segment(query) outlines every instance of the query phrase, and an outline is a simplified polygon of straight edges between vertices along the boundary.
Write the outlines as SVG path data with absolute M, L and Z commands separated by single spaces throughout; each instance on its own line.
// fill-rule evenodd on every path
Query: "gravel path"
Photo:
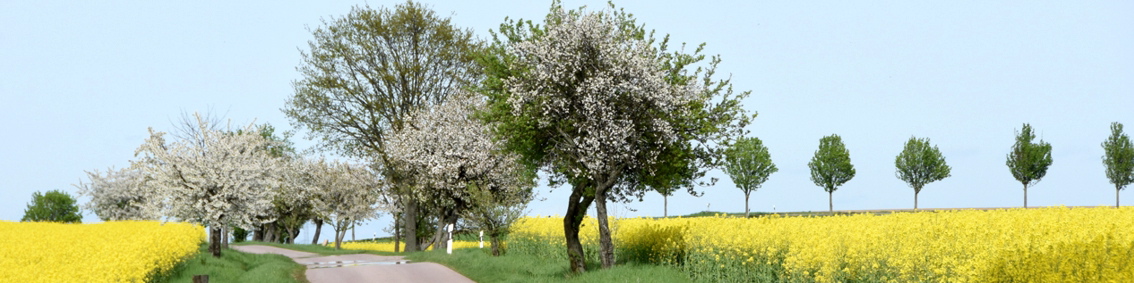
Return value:
M 258 245 L 233 245 L 232 248 L 243 252 L 261 254 L 268 253 L 284 255 L 307 267 L 306 276 L 311 283 L 330 282 L 340 282 L 344 283 L 361 282 L 475 282 L 443 265 L 428 262 L 412 263 L 406 260 L 401 256 L 382 256 L 370 254 L 356 254 L 325 256 L 275 247 Z

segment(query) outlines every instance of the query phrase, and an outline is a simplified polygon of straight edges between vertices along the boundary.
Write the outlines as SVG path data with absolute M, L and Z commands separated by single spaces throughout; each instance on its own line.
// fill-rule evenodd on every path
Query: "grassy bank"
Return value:
M 462 249 L 453 251 L 452 256 L 442 251 L 418 252 L 408 254 L 406 258 L 412 261 L 434 262 L 445 265 L 477 282 L 638 282 L 691 282 L 686 275 L 670 267 L 644 264 L 631 264 L 619 265 L 609 270 L 600 270 L 597 262 L 588 263 L 588 272 L 578 275 L 570 274 L 566 263 L 528 255 L 512 254 L 496 257 L 491 256 L 488 249 Z
M 209 282 L 213 283 L 224 282 L 307 282 L 304 275 L 305 267 L 282 255 L 245 253 L 231 249 L 222 250 L 222 257 L 216 258 L 209 253 L 207 244 L 202 244 L 197 255 L 183 262 L 162 278 L 157 278 L 156 282 L 192 282 L 193 275 L 209 275 Z

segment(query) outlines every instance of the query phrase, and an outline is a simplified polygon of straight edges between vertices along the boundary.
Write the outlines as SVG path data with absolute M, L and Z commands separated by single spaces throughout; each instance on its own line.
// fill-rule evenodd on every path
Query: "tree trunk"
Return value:
M 916 190 L 915 188 L 915 195 L 914 210 L 917 210 L 918 208 L 918 198 L 919 190 Z
M 316 245 L 318 244 L 318 240 L 320 236 L 321 230 L 321 228 L 323 224 L 323 219 L 317 218 L 312 220 L 315 226 L 315 231 L 312 240 L 312 245 Z
M 571 272 L 578 274 L 585 272 L 585 261 L 584 252 L 579 238 L 580 226 L 585 215 L 587 209 L 594 199 L 593 197 L 584 197 L 580 188 L 574 188 L 569 198 L 569 203 L 567 211 L 564 217 L 564 228 L 566 244 L 569 262 L 569 267 Z
M 335 249 L 337 250 L 341 250 L 341 243 L 342 241 L 345 237 L 347 231 L 346 231 L 348 227 L 344 221 L 343 223 L 335 224 L 336 229 L 335 234 Z
M 394 226 L 394 252 L 396 253 L 400 252 L 401 230 L 401 219 L 402 213 L 395 213 L 394 218 L 395 223 Z
M 1024 208 L 1025 208 L 1029 207 L 1027 205 L 1027 184 L 1025 184 L 1024 187 Z
M 829 210 L 833 215 L 833 189 L 832 191 L 828 191 L 829 193 Z
M 213 256 L 217 258 L 221 257 L 221 239 L 222 229 L 218 227 L 210 227 L 210 238 L 209 251 Z
M 229 243 L 230 229 L 228 226 L 224 226 L 223 228 L 222 226 L 222 248 L 229 248 Z
M 492 255 L 495 256 L 500 256 L 501 254 L 501 245 L 500 236 L 495 234 L 490 235 L 491 247 Z
M 403 214 L 402 221 L 404 226 L 405 240 L 405 252 L 413 252 L 419 250 L 416 227 L 417 223 L 417 214 L 418 210 L 417 203 L 411 199 L 404 197 L 405 205 L 405 210 Z
M 663 217 L 668 217 L 668 210 L 667 212 L 668 204 L 668 196 L 663 194 Z
M 1116 185 L 1116 208 L 1119 208 L 1119 193 L 1121 189 L 1122 188 Z
M 259 225 L 255 228 L 257 228 L 253 233 L 252 241 L 256 241 L 263 242 L 264 240 L 264 229 L 265 229 L 264 225 Z
M 356 235 L 355 231 L 356 231 L 355 227 L 356 227 L 355 223 L 352 222 L 350 227 L 352 239 L 352 241 L 357 241 L 356 239 Z
M 746 218 L 749 218 L 750 216 L 749 199 L 750 195 L 750 191 L 746 191 L 745 194 L 745 214 Z
M 614 266 L 615 261 L 611 234 L 606 206 L 606 189 L 596 189 L 597 200 L 596 203 L 596 211 L 599 228 L 599 234 L 601 267 L 604 269 L 608 269 Z

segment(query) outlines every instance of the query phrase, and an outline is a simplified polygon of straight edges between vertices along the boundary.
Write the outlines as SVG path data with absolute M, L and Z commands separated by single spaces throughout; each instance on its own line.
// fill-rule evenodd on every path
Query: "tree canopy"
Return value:
M 82 216 L 76 201 L 71 195 L 65 192 L 57 190 L 52 190 L 45 193 L 38 192 L 34 192 L 31 200 L 28 204 L 21 221 L 31 221 L 36 222 L 41 221 L 48 222 L 81 223 Z
M 1019 181 L 1024 187 L 1024 207 L 1027 208 L 1027 191 L 1028 187 L 1033 186 L 1041 180 L 1046 174 L 1049 167 L 1053 162 L 1051 154 L 1051 145 L 1043 141 L 1042 139 L 1038 142 L 1032 142 L 1036 137 L 1031 126 L 1025 123 L 1020 131 L 1017 135 L 1016 140 L 1010 152 L 1007 156 L 1006 164 L 1015 179 Z
M 323 145 L 348 156 L 374 161 L 377 166 L 389 165 L 385 142 L 389 134 L 402 128 L 411 112 L 443 102 L 452 90 L 462 88 L 479 81 L 480 75 L 474 56 L 480 48 L 471 31 L 453 26 L 449 18 L 440 17 L 423 4 L 408 1 L 391 8 L 354 7 L 346 16 L 323 20 L 323 25 L 311 31 L 314 39 L 308 42 L 308 50 L 300 52 L 304 62 L 297 68 L 303 78 L 293 82 L 294 94 L 288 101 L 283 111 L 297 128 L 305 128 L 323 141 Z M 408 196 L 410 187 L 400 185 L 403 175 L 411 172 L 396 172 L 386 168 L 379 169 L 398 194 Z M 403 216 L 411 220 L 403 223 L 417 223 L 417 202 L 408 199 L 400 202 L 405 206 Z M 415 225 L 406 225 L 407 251 L 417 250 Z
M 895 175 L 901 180 L 905 181 L 915 192 L 914 210 L 918 208 L 917 195 L 925 185 L 951 176 L 951 167 L 946 164 L 945 158 L 936 146 L 931 146 L 929 138 L 921 138 L 911 137 L 906 143 L 902 152 L 896 157 L 895 162 L 896 170 Z
M 819 148 L 815 153 L 808 165 L 811 171 L 811 179 L 813 183 L 822 188 L 829 193 L 829 208 L 833 213 L 833 193 L 840 186 L 852 179 L 855 175 L 855 170 L 851 162 L 849 152 L 844 145 L 840 136 L 833 134 L 832 135 L 821 138 Z
M 738 103 L 748 92 L 733 96 L 730 81 L 713 79 L 719 58 L 714 57 L 706 67 L 691 71 L 692 65 L 705 59 L 699 48 L 692 53 L 666 51 L 666 40 L 657 45 L 652 36 L 630 14 L 613 8 L 601 11 L 578 10 L 568 11 L 554 3 L 542 26 L 521 20 L 502 24 L 494 45 L 480 59 L 488 76 L 480 90 L 489 97 L 488 119 L 497 122 L 496 133 L 507 141 L 506 147 L 520 154 L 526 164 L 542 168 L 555 184 L 570 183 L 572 190 L 565 219 L 565 231 L 572 272 L 583 272 L 582 249 L 577 239 L 578 228 L 588 207 L 594 203 L 598 212 L 602 266 L 613 266 L 613 246 L 610 240 L 605 207 L 607 200 L 627 201 L 657 187 L 686 187 L 692 191 L 693 182 L 719 161 L 718 145 L 739 135 L 749 118 Z
M 1115 184 L 1116 194 L 1116 207 L 1119 207 L 1119 192 L 1125 188 L 1129 184 L 1134 183 L 1134 144 L 1130 139 L 1123 131 L 1123 124 L 1114 121 L 1111 125 L 1111 134 L 1106 141 L 1101 144 L 1105 152 L 1103 159 L 1103 163 L 1105 167 L 1105 173 L 1111 184 Z
M 733 182 L 745 194 L 745 214 L 747 218 L 750 212 L 749 205 L 749 199 L 751 192 L 757 190 L 765 182 L 771 174 L 779 170 L 772 161 L 768 150 L 759 138 L 753 137 L 742 137 L 735 142 L 725 153 L 724 172 L 729 175 Z

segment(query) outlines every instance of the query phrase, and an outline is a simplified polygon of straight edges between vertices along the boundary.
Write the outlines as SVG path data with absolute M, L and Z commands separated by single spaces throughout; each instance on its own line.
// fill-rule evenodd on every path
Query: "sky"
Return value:
M 1103 173 L 1101 142 L 1108 136 L 1111 121 L 1134 125 L 1134 21 L 1134 1 L 615 1 L 649 28 L 691 45 L 706 43 L 705 53 L 721 55 L 720 75 L 731 76 L 735 90 L 753 92 L 743 103 L 746 110 L 760 114 L 747 129 L 766 143 L 779 170 L 751 198 L 752 211 L 826 211 L 828 194 L 811 182 L 807 164 L 824 135 L 841 135 L 858 174 L 833 194 L 834 209 L 895 209 L 913 206 L 913 190 L 894 176 L 894 159 L 910 136 L 931 138 L 952 165 L 952 177 L 927 185 L 919 195 L 920 208 L 1011 207 L 1023 205 L 1023 189 L 1005 167 L 1006 156 L 1022 123 L 1030 123 L 1043 140 L 1052 144 L 1054 162 L 1044 179 L 1028 190 L 1029 206 L 1114 205 L 1115 190 Z M 291 82 L 299 78 L 300 53 L 322 19 L 344 15 L 354 6 L 391 7 L 399 1 L 244 2 L 234 1 L 151 2 L 0 1 L 0 110 L 0 220 L 19 221 L 33 192 L 52 190 L 78 192 L 73 185 L 87 180 L 84 171 L 126 167 L 150 127 L 167 132 L 183 112 L 210 112 L 224 116 L 236 124 L 269 123 L 284 130 L 294 128 L 280 110 L 293 93 Z M 483 39 L 507 17 L 542 20 L 551 1 L 424 1 L 440 14 Z M 744 211 L 743 193 L 718 169 L 708 175 L 720 180 L 713 186 L 700 188 L 701 198 L 679 192 L 668 200 L 670 216 L 706 211 Z M 530 215 L 560 215 L 565 212 L 570 188 L 539 186 L 539 199 L 529 205 Z M 643 201 L 610 206 L 612 216 L 662 216 L 662 197 L 652 192 Z M 358 228 L 358 238 L 382 235 L 391 221 L 387 215 Z M 606 1 L 563 1 L 564 7 L 604 8 Z M 299 131 L 295 143 L 302 149 L 316 144 Z M 101 221 L 92 213 L 85 211 L 84 223 Z M 1123 190 L 1122 197 L 1134 203 L 1134 194 Z M 310 239 L 310 230 L 305 228 L 298 240 Z

